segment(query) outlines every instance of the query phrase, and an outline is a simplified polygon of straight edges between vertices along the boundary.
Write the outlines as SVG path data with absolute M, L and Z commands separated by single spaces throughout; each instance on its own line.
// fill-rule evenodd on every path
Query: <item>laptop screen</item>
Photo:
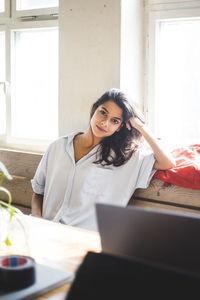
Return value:
M 178 267 L 187 270 L 199 272 L 200 268 L 200 217 L 196 214 L 189 214 L 149 208 L 144 208 L 131 206 L 123 207 L 98 203 L 96 206 L 97 221 L 101 240 L 102 252 L 135 258 L 161 263 L 169 266 Z

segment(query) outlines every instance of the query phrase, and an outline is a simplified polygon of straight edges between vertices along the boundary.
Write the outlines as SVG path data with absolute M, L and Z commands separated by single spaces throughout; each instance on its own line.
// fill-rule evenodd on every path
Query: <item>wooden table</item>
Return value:
M 0 255 L 11 254 L 13 253 L 23 255 L 30 255 L 35 259 L 37 263 L 44 264 L 59 269 L 67 271 L 75 272 L 77 268 L 83 260 L 88 251 L 92 251 L 97 252 L 101 251 L 100 238 L 98 233 L 82 229 L 61 224 L 38 218 L 24 215 L 23 218 L 23 222 L 27 228 L 28 236 L 28 241 L 29 247 L 22 246 L 22 231 L 17 238 L 17 242 L 14 243 L 12 247 L 8 248 L 0 249 Z M 58 300 L 64 300 L 71 284 L 67 284 L 50 292 L 36 299 L 39 300 L 45 299 Z

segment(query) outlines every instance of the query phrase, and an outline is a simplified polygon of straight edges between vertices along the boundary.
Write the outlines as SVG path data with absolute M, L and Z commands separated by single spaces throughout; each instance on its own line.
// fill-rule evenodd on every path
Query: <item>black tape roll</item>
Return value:
M 31 285 L 35 282 L 36 277 L 35 264 L 35 260 L 32 258 L 28 256 L 12 255 L 8 255 L 10 256 L 1 256 L 0 259 L 0 287 L 4 289 L 5 290 L 14 290 L 21 289 L 27 287 Z

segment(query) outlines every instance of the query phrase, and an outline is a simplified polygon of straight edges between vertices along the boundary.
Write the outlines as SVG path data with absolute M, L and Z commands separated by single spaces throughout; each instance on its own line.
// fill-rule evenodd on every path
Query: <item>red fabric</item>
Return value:
M 200 189 L 200 144 L 194 144 L 196 145 L 191 145 L 189 146 L 176 149 L 171 152 L 176 161 L 176 167 L 166 170 L 157 170 L 154 175 L 155 178 L 162 180 L 166 184 L 170 183 L 179 186 L 195 189 Z

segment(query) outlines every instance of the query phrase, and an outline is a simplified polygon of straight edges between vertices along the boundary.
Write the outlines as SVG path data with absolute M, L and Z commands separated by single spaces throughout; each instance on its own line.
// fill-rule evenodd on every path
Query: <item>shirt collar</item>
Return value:
M 74 153 L 73 140 L 76 135 L 79 134 L 83 133 L 84 132 L 76 131 L 78 132 L 74 132 L 66 136 L 63 137 L 67 139 L 66 144 L 66 149 L 69 154 L 74 158 Z M 93 155 L 97 152 L 99 145 L 97 145 L 84 157 L 86 158 Z M 81 158 L 80 161 L 82 160 Z

